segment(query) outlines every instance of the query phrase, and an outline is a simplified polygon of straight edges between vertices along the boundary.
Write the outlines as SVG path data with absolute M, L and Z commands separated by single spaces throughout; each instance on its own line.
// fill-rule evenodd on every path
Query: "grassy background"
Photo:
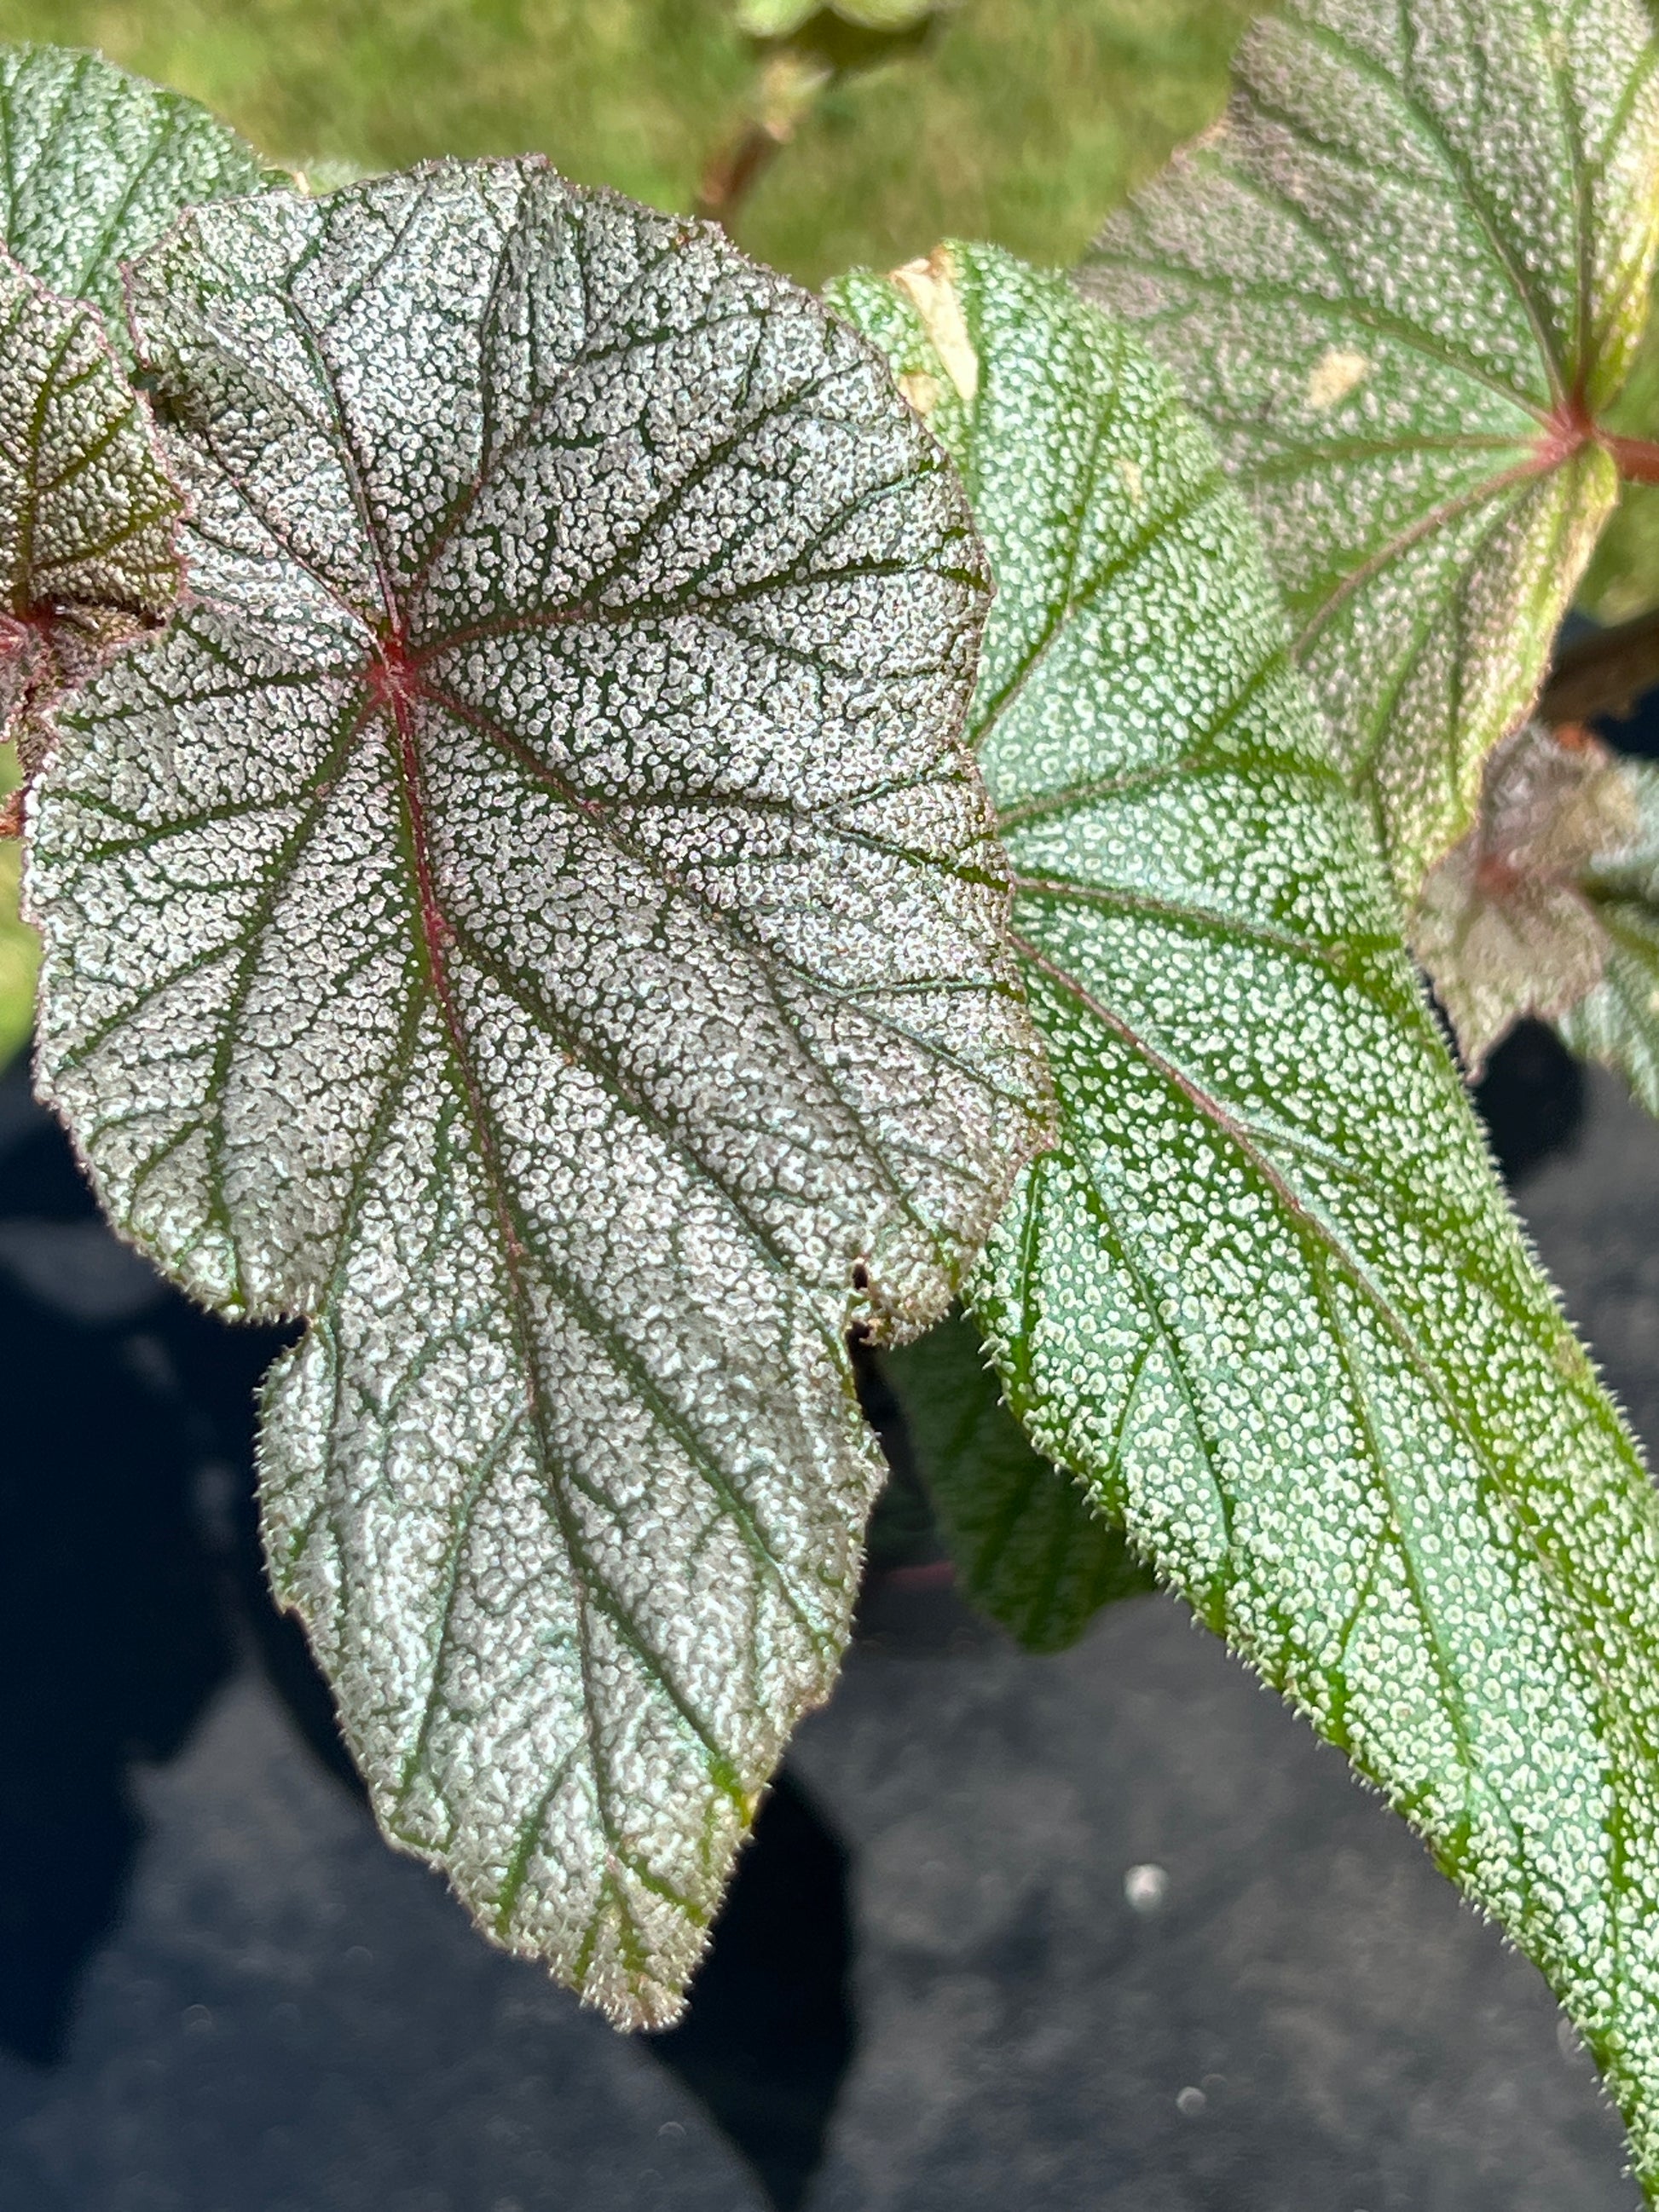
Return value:
M 732 27 L 728 0 L 0 0 L 0 35 L 99 46 L 112 59 L 201 98 L 273 157 L 294 164 L 334 157 L 381 169 L 432 155 L 545 151 L 566 173 L 670 207 L 689 207 L 703 161 L 730 131 L 752 79 L 753 55 Z M 945 232 L 989 236 L 1036 259 L 1070 260 L 1113 201 L 1218 108 L 1231 48 L 1252 9 L 1249 0 L 957 0 L 928 49 L 839 88 L 759 188 L 741 226 L 745 246 L 811 283 L 861 259 L 886 264 L 926 251 Z
M 754 82 L 755 56 L 734 30 L 724 0 L 0 0 L 0 37 L 99 47 L 114 61 L 200 98 L 275 160 L 293 167 L 337 160 L 377 170 L 445 153 L 471 155 L 541 150 L 576 179 L 606 183 L 667 208 L 689 209 L 705 161 L 738 126 Z M 960 0 L 926 49 L 836 88 L 760 184 L 737 228 L 748 249 L 811 284 L 859 262 L 888 266 L 926 252 L 944 234 L 988 236 L 1041 262 L 1071 261 L 1109 208 L 1222 105 L 1229 53 L 1253 8 L 1249 0 Z M 33 970 L 31 934 L 15 920 L 16 850 L 0 848 L 0 1059 L 27 1035 Z

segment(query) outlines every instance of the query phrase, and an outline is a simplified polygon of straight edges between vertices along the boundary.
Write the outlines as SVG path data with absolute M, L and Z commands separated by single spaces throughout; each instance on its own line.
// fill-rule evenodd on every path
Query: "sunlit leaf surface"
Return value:
M 95 54 L 44 45 L 0 46 L 0 240 L 23 265 L 60 295 L 92 299 L 105 313 L 116 343 L 125 341 L 118 266 L 153 245 L 185 206 L 263 189 L 272 179 L 250 148 L 197 103 L 116 68 Z
M 1659 1504 L 1633 1446 L 1524 1249 L 1409 965 L 1364 831 L 1295 668 L 1247 510 L 1164 373 L 1067 286 L 984 249 L 953 248 L 892 284 L 856 279 L 838 295 L 920 393 L 962 465 L 999 586 L 970 724 L 1015 872 L 1014 929 L 1060 1097 L 1060 1144 L 1030 1167 L 969 1288 L 1009 1399 L 1039 1449 L 1085 1476 L 1142 1554 L 1408 1814 L 1442 1863 L 1544 1968 L 1609 2075 L 1649 2181 L 1659 2172 Z
M 173 537 L 180 500 L 155 445 L 148 416 L 109 348 L 95 308 L 58 298 L 0 252 L 0 568 L 5 581 L 0 608 L 0 738 L 16 739 L 25 769 L 36 768 L 49 737 L 41 714 L 64 683 L 88 672 L 112 643 L 166 615 L 177 592 L 179 572 Z
M 1053 1652 L 1075 1643 L 1104 1604 L 1153 1589 L 1155 1581 L 1131 1552 L 1121 1527 L 1105 1517 L 1080 1482 L 1036 1452 L 1005 1404 L 970 1317 L 957 1311 L 917 1340 L 882 1357 L 883 1372 L 902 1413 L 914 1458 L 953 1560 L 963 1594 L 1031 1650 Z
M 1617 395 L 1643 328 L 1659 221 L 1659 50 L 1639 0 L 1291 0 L 1244 41 L 1231 112 L 1110 223 L 1080 273 L 1086 291 L 1125 313 L 1180 377 L 1253 503 L 1294 617 L 1296 650 L 1334 726 L 1346 775 L 1370 806 L 1402 901 L 1474 815 L 1483 757 L 1528 711 L 1554 635 L 1616 494 L 1613 464 L 1586 431 Z
M 1619 1068 L 1648 1111 L 1659 1115 L 1659 766 L 1639 761 L 1625 761 L 1620 771 L 1636 798 L 1638 811 L 1635 836 L 1620 850 L 1604 855 L 1583 870 L 1577 886 L 1596 916 L 1604 937 L 1602 980 L 1556 1024 L 1573 1050 Z
M 27 888 L 45 943 L 41 1066 L 118 1220 L 191 1291 L 230 1312 L 307 1314 L 313 1326 L 268 1385 L 261 1461 L 275 1585 L 307 1617 L 387 1831 L 443 1865 L 484 1923 L 628 2022 L 672 2017 L 743 1830 L 794 1721 L 833 1678 L 878 1462 L 854 1398 L 843 1331 L 858 1316 L 901 1338 L 939 1316 L 1044 1126 L 1036 1050 L 1000 937 L 1008 889 L 982 791 L 957 736 L 985 605 L 985 572 L 958 489 L 872 356 L 807 297 L 705 229 L 576 190 L 532 162 L 438 166 L 313 201 L 277 193 L 191 216 L 132 278 L 134 326 L 194 503 L 185 546 L 193 595 L 167 635 L 81 695 L 33 842 Z

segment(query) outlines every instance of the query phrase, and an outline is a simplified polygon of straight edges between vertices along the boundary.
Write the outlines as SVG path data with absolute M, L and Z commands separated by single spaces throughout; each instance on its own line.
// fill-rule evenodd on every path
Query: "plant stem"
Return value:
M 701 179 L 696 212 L 731 229 L 744 203 L 783 146 L 788 143 L 833 76 L 833 71 L 817 58 L 787 48 L 767 57 L 759 72 L 753 104 L 743 122 L 709 161 Z
M 1659 442 L 1644 439 L 1622 437 L 1598 432 L 1599 439 L 1611 454 L 1621 477 L 1629 482 L 1644 484 L 1659 484 Z
M 1559 653 L 1544 689 L 1538 712 L 1542 720 L 1553 725 L 1589 720 L 1603 714 L 1627 714 L 1638 697 L 1659 680 L 1659 609 L 1578 640 Z
M 713 155 L 704 169 L 696 196 L 696 210 L 700 216 L 721 222 L 729 231 L 740 207 L 787 140 L 763 121 L 749 120 Z

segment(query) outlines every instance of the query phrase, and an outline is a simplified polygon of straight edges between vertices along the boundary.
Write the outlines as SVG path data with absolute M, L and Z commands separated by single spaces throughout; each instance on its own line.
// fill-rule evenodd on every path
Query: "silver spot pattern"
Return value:
M 180 498 L 156 448 L 148 414 L 111 351 L 94 308 L 58 298 L 0 251 L 0 738 L 17 739 L 25 771 L 35 769 L 50 738 L 46 714 L 67 678 L 88 672 L 112 641 L 167 614 L 177 593 L 179 569 L 173 538 Z
M 95 53 L 25 43 L 0 46 L 0 240 L 22 264 L 59 294 L 92 300 L 103 312 L 118 349 L 126 344 L 119 265 L 154 245 L 184 208 L 206 201 L 252 192 L 278 182 L 238 137 L 197 103 L 123 71 Z
M 1610 2078 L 1650 2187 L 1659 2175 L 1659 1503 L 1634 1447 L 1523 1245 L 1415 981 L 1362 818 L 1334 771 L 1244 506 L 1164 372 L 1067 285 L 982 248 L 948 250 L 980 368 L 976 401 L 945 424 L 999 583 L 970 724 L 1015 872 L 1014 927 L 1060 1099 L 1060 1143 L 1030 1169 L 969 1288 L 1010 1400 L 1041 1449 L 1087 1477 L 1139 1548 L 1414 1822 L 1442 1864 L 1544 1969 Z M 921 318 L 899 289 L 860 278 L 837 296 L 908 376 L 937 372 Z
M 1370 805 L 1401 902 L 1408 906 L 1427 867 L 1474 820 L 1484 757 L 1530 710 L 1553 635 L 1617 493 L 1613 462 L 1586 433 L 1619 392 L 1642 331 L 1659 231 L 1659 51 L 1642 0 L 1293 0 L 1246 37 L 1230 113 L 1110 222 L 1079 274 L 1087 294 L 1125 315 L 1177 374 L 1253 504 L 1295 621 L 1297 653 L 1331 722 L 1347 779 Z
M 33 829 L 26 889 L 46 941 L 40 1079 L 76 1131 L 112 1214 L 190 1290 L 226 1311 L 313 1317 L 268 1385 L 261 1457 L 269 1553 L 277 1591 L 305 1613 L 387 1832 L 443 1865 L 484 1925 L 635 2025 L 673 2017 L 742 1833 L 795 1720 L 834 1677 L 878 1464 L 854 1401 L 842 1334 L 857 1315 L 896 1339 L 939 1315 L 1048 1126 L 1045 1076 L 1003 938 L 1009 888 L 983 791 L 958 737 L 987 599 L 983 561 L 957 486 L 866 346 L 714 231 L 574 188 L 530 161 L 436 166 L 313 201 L 275 194 L 190 215 L 131 280 L 139 357 L 162 383 L 190 494 L 189 600 L 167 635 L 81 694 Z

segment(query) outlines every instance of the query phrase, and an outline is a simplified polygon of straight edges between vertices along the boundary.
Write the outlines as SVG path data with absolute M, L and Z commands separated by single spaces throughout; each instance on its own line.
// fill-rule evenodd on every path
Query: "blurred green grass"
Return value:
M 340 161 L 377 170 L 445 153 L 471 155 L 541 150 L 568 175 L 673 209 L 690 209 L 704 163 L 739 125 L 755 78 L 755 53 L 736 33 L 724 0 L 0 0 L 0 38 L 97 47 L 118 63 L 198 97 L 285 166 Z M 746 248 L 811 284 L 860 262 L 892 266 L 951 234 L 988 237 L 1042 263 L 1070 262 L 1114 204 L 1220 108 L 1231 50 L 1253 9 L 1249 0 L 961 0 L 925 50 L 836 86 L 763 179 L 736 228 Z M 0 1060 L 26 1035 L 33 984 L 32 938 L 15 916 L 16 848 L 0 848 Z
M 114 60 L 200 98 L 278 161 L 300 164 L 337 158 L 379 169 L 447 152 L 465 155 L 541 150 L 576 179 L 605 183 L 667 207 L 689 208 L 703 162 L 732 130 L 753 76 L 753 52 L 737 33 L 727 0 L 9 0 L 0 6 L 0 35 L 99 46 Z M 946 232 L 988 236 L 1039 260 L 1070 260 L 1111 204 L 1221 105 L 1228 56 L 1252 8 L 1249 0 L 958 0 L 927 49 L 841 86 L 761 185 L 741 224 L 750 250 L 812 284 L 856 261 L 890 262 L 925 252 Z

